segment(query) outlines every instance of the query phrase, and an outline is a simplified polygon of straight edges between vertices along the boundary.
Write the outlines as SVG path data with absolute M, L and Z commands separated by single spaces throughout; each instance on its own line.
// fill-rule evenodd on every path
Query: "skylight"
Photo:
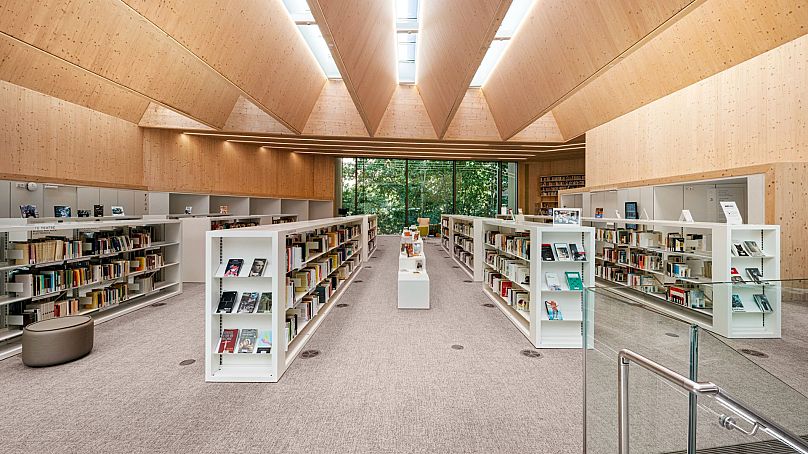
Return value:
M 534 0 L 513 0 L 492 42 L 470 84 L 471 87 L 481 87 L 486 81 L 504 53 L 512 38 L 532 7 Z
M 291 17 L 295 22 L 303 37 L 327 77 L 331 79 L 341 79 L 341 75 L 331 53 L 330 49 L 319 28 L 313 16 L 306 0 L 283 0 L 284 3 Z
M 397 62 L 398 60 L 398 82 L 406 84 L 415 84 L 417 44 L 419 20 L 419 0 L 395 0 L 396 4 Z

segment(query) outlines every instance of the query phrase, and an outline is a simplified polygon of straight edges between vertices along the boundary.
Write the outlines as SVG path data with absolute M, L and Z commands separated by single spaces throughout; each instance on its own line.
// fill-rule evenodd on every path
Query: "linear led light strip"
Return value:
M 227 142 L 263 145 L 269 148 L 284 149 L 292 147 L 293 148 L 317 151 L 321 150 L 323 151 L 349 149 L 357 149 L 357 151 L 376 151 L 383 152 L 387 151 L 396 152 L 417 152 L 422 151 L 425 153 L 468 154 L 469 151 L 482 151 L 496 154 L 520 157 L 527 157 L 534 156 L 536 153 L 514 152 L 513 150 L 477 149 L 453 149 L 430 147 L 379 147 L 375 146 L 347 144 L 342 146 L 338 145 L 320 145 L 298 144 L 279 142 L 255 141 L 227 140 Z M 427 150 L 436 150 L 434 151 L 425 151 Z
M 441 156 L 449 158 L 463 158 L 504 159 L 521 160 L 531 158 L 532 156 L 515 156 L 498 153 L 490 154 L 492 155 L 481 154 L 434 152 L 419 152 L 415 151 L 411 153 L 397 152 L 385 152 L 383 151 L 375 152 L 368 150 L 360 150 L 347 148 L 336 150 L 313 150 L 305 148 L 293 147 L 278 147 L 262 146 L 261 148 L 286 150 L 298 153 L 332 155 L 352 155 L 361 154 L 367 156 L 385 157 L 394 156 L 410 157 L 429 156 Z
M 564 144 L 555 145 L 511 143 L 499 144 L 484 143 L 464 142 L 416 142 L 394 141 L 386 141 L 358 138 L 354 139 L 350 138 L 342 139 L 324 139 L 300 137 L 294 137 L 292 136 L 286 137 L 247 135 L 220 133 L 190 132 L 183 132 L 183 134 L 190 135 L 229 138 L 229 137 L 268 140 L 301 141 L 332 142 L 342 143 L 356 141 L 377 144 L 420 145 L 433 145 L 462 146 L 487 147 L 519 147 L 542 148 L 559 148 L 574 147 L 583 145 L 582 143 Z
M 371 154 L 359 152 L 357 153 L 348 152 L 334 153 L 325 153 L 313 151 L 297 151 L 294 153 L 301 154 L 332 155 L 337 155 L 345 157 L 370 157 L 380 159 L 394 158 L 415 159 L 444 160 L 462 160 L 505 161 L 527 160 L 529 158 L 523 157 L 514 158 L 504 157 L 492 157 L 480 155 L 474 156 L 447 156 L 441 155 L 437 156 L 429 154 L 423 155 L 379 154 Z

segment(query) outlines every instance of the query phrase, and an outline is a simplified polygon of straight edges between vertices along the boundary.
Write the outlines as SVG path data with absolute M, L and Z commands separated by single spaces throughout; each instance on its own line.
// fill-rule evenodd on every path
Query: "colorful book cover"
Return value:
M 239 304 L 238 313 L 254 313 L 258 304 L 259 293 L 255 292 L 245 292 L 242 296 Z
M 733 248 L 732 252 L 737 256 L 741 256 L 745 257 L 750 255 L 749 254 L 740 242 L 736 242 L 738 243 L 733 243 Z
M 563 317 L 558 306 L 557 302 L 549 300 L 551 301 L 545 301 L 545 307 L 547 311 L 548 319 L 551 320 L 563 320 Z
M 271 353 L 272 343 L 272 330 L 259 330 L 256 342 L 256 353 L 262 353 L 267 354 Z
M 217 313 L 230 313 L 234 307 L 236 302 L 237 296 L 237 292 L 233 291 L 227 291 L 222 293 L 219 304 L 217 309 Z
M 734 283 L 743 283 L 745 282 L 743 278 L 739 273 L 735 267 L 732 267 L 730 272 L 731 276 L 731 281 Z
M 541 249 L 541 256 L 543 261 L 555 261 L 555 257 L 552 249 L 550 244 L 542 244 Z
M 736 294 L 732 294 L 732 311 L 735 312 L 744 312 L 745 308 L 742 303 L 741 300 L 740 296 Z
M 258 312 L 260 313 L 271 312 L 272 308 L 272 292 L 265 292 L 260 295 L 258 307 Z
M 567 261 L 572 259 L 569 248 L 568 244 L 564 243 L 554 243 L 553 247 L 554 249 L 557 260 L 562 261 Z
M 255 258 L 249 273 L 249 277 L 258 276 L 263 276 L 263 275 L 267 261 L 267 259 L 263 258 Z
M 238 344 L 238 353 L 254 353 L 256 344 L 257 334 L 257 329 L 242 329 Z
M 772 307 L 768 299 L 765 294 L 754 294 L 753 297 L 755 302 L 762 312 L 772 312 Z
M 579 272 L 567 271 L 565 274 L 567 280 L 568 286 L 570 290 L 583 290 L 583 284 L 581 276 Z
M 225 270 L 224 277 L 238 277 L 242 267 L 243 263 L 243 259 L 229 259 Z
M 762 277 L 763 277 L 761 272 L 758 268 L 754 267 L 750 268 L 746 268 L 745 270 L 747 274 L 754 283 L 758 284 L 762 283 L 761 281 Z
M 547 285 L 548 290 L 553 291 L 561 291 L 562 289 L 557 273 L 548 272 L 544 274 Z
M 570 253 L 574 261 L 586 261 L 586 256 L 585 251 L 582 245 L 574 243 L 570 243 L 569 246 Z
M 218 348 L 218 353 L 234 353 L 239 330 L 237 329 L 225 329 L 222 333 Z

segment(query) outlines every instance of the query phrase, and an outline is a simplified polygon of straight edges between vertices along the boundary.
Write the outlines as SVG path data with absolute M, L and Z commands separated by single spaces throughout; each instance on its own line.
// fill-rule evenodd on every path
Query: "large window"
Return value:
M 464 214 L 490 217 L 495 215 L 503 205 L 513 208 L 516 204 L 516 164 L 501 162 L 414 160 L 358 158 L 343 158 L 342 163 L 342 206 L 351 214 L 377 214 L 380 233 L 396 233 L 405 225 L 415 224 L 418 217 L 429 217 L 432 224 L 439 223 L 441 214 Z

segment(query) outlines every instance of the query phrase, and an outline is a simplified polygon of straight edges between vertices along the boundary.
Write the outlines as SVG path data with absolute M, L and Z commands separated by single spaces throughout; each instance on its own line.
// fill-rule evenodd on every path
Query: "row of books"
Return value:
M 263 354 L 267 354 L 271 353 L 272 345 L 272 330 L 261 330 L 249 328 L 244 329 L 227 329 L 223 330 L 217 348 L 217 353 Z
M 584 262 L 587 260 L 586 253 L 582 244 L 580 243 L 553 243 L 552 245 L 548 243 L 543 243 L 541 249 L 541 256 L 543 261 L 580 261 Z
M 81 240 L 73 240 L 62 237 L 48 237 L 41 239 L 32 240 L 25 242 L 18 242 L 12 243 L 11 248 L 14 253 L 16 265 L 26 265 L 59 261 L 78 258 L 82 257 L 83 249 Z
M 530 270 L 529 266 L 525 265 L 524 261 L 509 258 L 505 256 L 497 254 L 497 251 L 486 251 L 485 262 L 504 275 L 508 279 L 524 286 L 530 286 L 530 281 L 529 276 Z
M 211 230 L 223 230 L 239 228 L 254 227 L 259 225 L 259 222 L 251 221 L 211 221 Z
M 553 272 L 545 272 L 545 283 L 546 281 L 548 291 L 562 291 L 566 290 L 575 291 L 582 291 L 584 288 L 583 280 L 580 272 L 574 271 L 568 271 L 564 273 L 567 289 L 563 288 L 561 282 L 557 273 Z
M 146 229 L 129 229 L 99 232 L 83 232 L 78 240 L 65 237 L 49 236 L 39 239 L 34 239 L 24 242 L 14 242 L 11 248 L 14 252 L 16 265 L 29 265 L 75 259 L 90 255 L 98 255 L 118 253 L 148 247 L 152 244 L 152 234 Z
M 95 232 L 86 232 L 81 235 L 84 251 L 93 254 L 110 254 L 148 247 L 152 244 L 152 237 L 150 232 L 146 230 L 133 230 L 127 232 L 122 230 Z
M 347 279 L 359 263 L 359 257 L 352 253 L 352 259 L 347 259 L 349 253 L 344 250 L 339 250 L 323 260 L 319 260 L 311 263 L 304 269 L 287 278 L 287 307 L 292 308 L 296 302 L 296 295 L 315 293 L 319 295 L 323 304 L 336 289 L 340 281 Z
M 456 219 L 454 223 L 454 229 L 456 233 L 458 233 L 469 236 L 473 236 L 474 232 L 474 228 L 472 223 L 468 223 L 462 222 Z
M 91 290 L 83 297 L 78 298 L 83 309 L 100 309 L 116 305 L 126 301 L 130 296 L 129 283 L 115 283 L 108 287 L 104 288 Z
M 22 312 L 23 317 L 22 326 L 25 326 L 31 323 L 66 316 L 79 314 L 80 308 L 80 301 L 76 298 L 69 298 L 56 301 L 39 301 L 26 304 Z
M 526 260 L 530 260 L 530 237 L 528 233 L 507 234 L 496 231 L 486 231 L 484 240 L 487 244 L 495 247 L 517 256 L 521 257 Z
M 649 271 L 653 271 L 662 272 L 663 264 L 662 254 L 657 252 L 647 252 L 635 250 L 630 250 L 621 248 L 603 247 L 602 258 L 607 261 L 627 265 Z
M 458 246 L 467 251 L 473 252 L 474 248 L 474 243 L 472 239 L 466 237 L 456 236 L 454 238 L 454 243 Z
M 486 268 L 483 273 L 483 280 L 489 288 L 503 298 L 508 305 L 519 311 L 526 312 L 530 312 L 530 296 L 529 292 L 513 286 L 512 281 L 498 272 Z
M 701 289 L 694 287 L 669 286 L 667 290 L 667 299 L 672 303 L 686 307 L 706 309 L 712 307 L 711 301 L 706 298 L 704 293 Z
M 272 304 L 272 292 L 243 292 L 240 300 L 236 291 L 226 291 L 221 294 L 217 308 L 216 313 L 223 313 L 227 314 L 234 313 L 267 313 L 271 312 Z
M 455 255 L 459 261 L 467 266 L 468 268 L 473 269 L 474 267 L 474 257 L 472 253 L 456 248 L 455 251 Z
M 316 231 L 312 233 L 306 233 L 287 236 L 286 254 L 287 256 L 287 270 L 293 270 L 301 268 L 305 262 L 311 258 L 323 253 L 340 245 L 357 236 L 361 233 L 361 226 L 347 226 L 329 231 Z

